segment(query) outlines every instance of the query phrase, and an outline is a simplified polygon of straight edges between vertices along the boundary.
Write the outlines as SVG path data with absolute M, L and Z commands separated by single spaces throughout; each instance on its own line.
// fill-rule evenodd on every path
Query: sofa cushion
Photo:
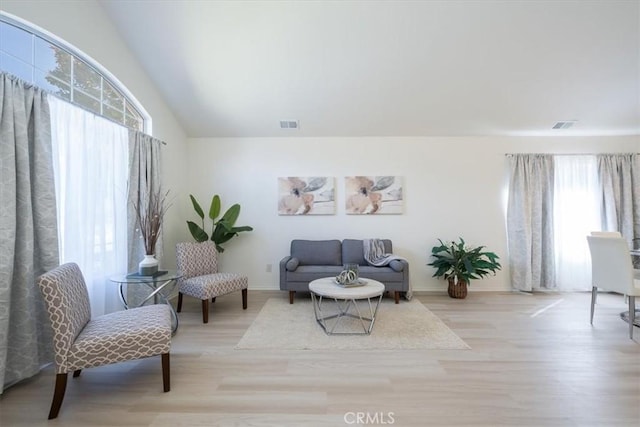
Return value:
M 361 265 L 369 265 L 364 258 L 364 253 L 363 240 L 355 239 L 344 239 L 342 242 L 342 259 L 343 263 L 353 263 Z M 392 253 L 392 245 L 391 240 L 383 239 L 384 249 L 385 247 L 385 253 Z
M 352 263 L 360 265 L 367 265 L 367 264 L 364 258 L 363 240 L 348 239 L 344 239 L 342 243 L 342 254 L 343 264 Z
M 289 271 L 295 271 L 297 268 L 299 264 L 299 260 L 297 258 L 293 257 L 292 257 L 287 261 L 286 266 L 286 270 Z
M 287 281 L 292 282 L 309 282 L 321 278 L 337 276 L 342 270 L 342 266 L 313 266 L 315 265 L 305 266 L 301 265 L 294 271 L 287 272 Z
M 360 266 L 359 271 L 360 277 L 366 280 L 368 278 L 376 280 L 381 282 L 384 284 L 391 282 L 402 282 L 404 277 L 403 272 L 396 272 L 391 268 L 386 266 L 382 267 L 368 266 Z
M 293 240 L 291 243 L 291 256 L 297 258 L 300 266 L 311 265 L 318 265 L 320 266 L 327 265 L 342 266 L 342 246 L 340 240 Z

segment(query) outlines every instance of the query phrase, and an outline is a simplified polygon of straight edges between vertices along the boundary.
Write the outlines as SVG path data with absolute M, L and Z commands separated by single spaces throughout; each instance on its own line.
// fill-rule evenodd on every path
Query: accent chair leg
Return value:
M 79 377 L 81 373 L 81 369 L 79 369 L 74 371 L 73 376 L 75 378 Z
M 289 291 L 289 300 L 290 304 L 293 304 L 294 302 L 295 291 Z
M 247 298 L 248 290 L 246 289 L 242 289 L 242 305 L 244 310 L 248 309 L 247 308 Z
M 629 317 L 628 315 L 629 321 L 629 336 L 633 341 L 633 332 L 635 317 L 635 296 L 634 296 L 628 296 Z
M 209 299 L 207 298 L 203 300 L 202 301 L 202 309 L 203 323 L 208 323 L 209 311 Z
M 394 294 L 394 298 L 395 304 L 399 304 L 400 293 L 399 291 L 395 291 Z
M 161 355 L 162 365 L 163 387 L 164 392 L 170 392 L 170 353 L 164 353 Z
M 181 312 L 182 306 L 183 295 L 180 291 L 178 294 L 178 295 L 177 312 Z
M 593 321 L 595 304 L 597 295 L 597 287 L 593 285 L 592 290 L 591 301 L 590 320 L 591 325 L 593 325 Z
M 211 300 L 212 303 L 215 303 L 216 299 L 216 297 L 213 297 Z
M 67 381 L 67 372 L 62 374 L 56 374 L 56 380 L 54 394 L 49 414 L 48 419 L 55 419 L 58 415 L 65 394 Z

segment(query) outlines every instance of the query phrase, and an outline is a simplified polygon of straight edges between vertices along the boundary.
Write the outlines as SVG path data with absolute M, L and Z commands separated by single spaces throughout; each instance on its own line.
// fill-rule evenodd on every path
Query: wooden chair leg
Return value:
M 65 393 L 66 389 L 67 377 L 67 372 L 62 374 L 56 374 L 56 380 L 54 394 L 49 414 L 48 419 L 55 419 L 58 415 Z
M 177 312 L 181 312 L 182 306 L 182 304 L 183 294 L 179 292 L 178 295 Z
M 247 296 L 248 292 L 247 289 L 242 289 L 242 301 L 243 309 L 247 310 Z
M 216 297 L 213 297 L 211 301 L 213 303 L 215 303 L 216 299 Z
M 170 392 L 170 353 L 165 353 L 161 355 L 162 363 L 163 386 L 164 392 Z
M 394 298 L 395 304 L 399 304 L 400 293 L 399 291 L 395 291 L 394 294 Z
M 74 371 L 73 376 L 75 378 L 79 377 L 81 373 L 81 369 L 77 369 L 79 370 Z
M 293 304 L 294 303 L 294 299 L 295 291 L 289 291 L 289 300 L 290 304 Z
M 202 309 L 203 323 L 208 323 L 209 307 L 209 298 L 202 300 Z

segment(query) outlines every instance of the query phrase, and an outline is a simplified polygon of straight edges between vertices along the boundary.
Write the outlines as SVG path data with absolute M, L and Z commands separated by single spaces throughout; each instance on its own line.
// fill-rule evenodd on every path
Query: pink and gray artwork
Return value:
M 402 214 L 403 210 L 403 192 L 402 177 L 396 176 L 354 176 L 345 178 L 345 193 L 346 213 L 363 215 L 370 214 Z
M 334 177 L 280 177 L 278 180 L 279 189 L 278 210 L 279 215 L 330 215 L 335 214 L 335 206 Z

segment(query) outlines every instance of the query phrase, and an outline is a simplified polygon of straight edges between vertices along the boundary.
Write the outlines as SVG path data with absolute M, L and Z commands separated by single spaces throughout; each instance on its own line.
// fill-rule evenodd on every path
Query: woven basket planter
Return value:
M 466 281 L 459 279 L 457 283 L 454 283 L 454 278 L 449 276 L 448 281 L 448 294 L 451 298 L 462 299 L 466 298 L 468 289 L 468 285 Z

